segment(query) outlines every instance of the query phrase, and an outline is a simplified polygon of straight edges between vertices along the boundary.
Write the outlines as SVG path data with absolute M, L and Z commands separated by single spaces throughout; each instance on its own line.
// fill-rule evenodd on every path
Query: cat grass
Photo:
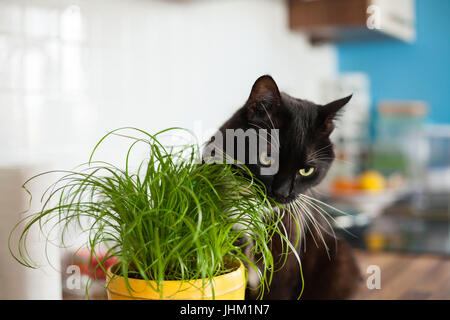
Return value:
M 104 259 L 116 258 L 118 262 L 114 270 L 117 275 L 124 277 L 127 284 L 129 278 L 137 278 L 155 282 L 163 297 L 161 284 L 166 280 L 188 281 L 192 279 L 204 279 L 206 286 L 214 277 L 231 271 L 227 262 L 237 259 L 241 260 L 247 267 L 255 270 L 260 278 L 259 297 L 262 298 L 273 277 L 275 259 L 285 259 L 289 251 L 295 252 L 280 222 L 285 211 L 273 209 L 279 205 L 268 199 L 265 191 L 245 166 L 228 164 L 201 164 L 200 147 L 194 144 L 172 147 L 164 146 L 159 139 L 162 135 L 185 129 L 171 128 L 153 135 L 136 128 L 120 128 L 105 135 L 94 148 L 88 162 L 72 171 L 51 171 L 42 173 L 29 179 L 24 185 L 25 191 L 29 182 L 45 175 L 62 174 L 47 190 L 41 198 L 42 206 L 39 211 L 27 215 L 11 232 L 9 245 L 11 254 L 20 264 L 33 268 L 37 267 L 27 250 L 31 228 L 37 225 L 48 239 L 53 238 L 52 234 L 56 233 L 59 240 L 56 244 L 65 247 L 67 235 L 75 229 L 87 235 L 87 246 L 94 252 L 99 246 L 106 247 L 108 252 Z M 131 143 L 124 157 L 124 167 L 119 167 L 105 161 L 95 159 L 96 152 L 106 140 L 113 137 L 125 139 Z M 140 162 L 137 170 L 131 170 L 130 159 L 134 149 L 139 144 L 145 145 L 147 157 Z M 281 257 L 273 257 L 271 251 L 271 239 L 277 234 L 286 253 Z M 15 231 L 20 234 L 18 243 L 12 243 L 12 235 Z M 103 269 L 105 259 L 96 266 Z

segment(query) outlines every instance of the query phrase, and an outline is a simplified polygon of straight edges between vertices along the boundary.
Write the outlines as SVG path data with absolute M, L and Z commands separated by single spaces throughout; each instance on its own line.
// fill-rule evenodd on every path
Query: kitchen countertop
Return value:
M 360 250 L 355 251 L 361 270 L 364 279 L 354 299 L 361 300 L 361 299 L 376 300 L 385 299 L 389 300 L 394 299 L 450 299 L 450 256 L 423 254 L 409 254 L 389 252 L 380 252 L 376 253 Z M 372 272 L 366 273 L 367 267 L 371 265 L 376 265 L 380 267 L 381 275 L 381 289 L 368 289 L 366 283 L 367 279 L 372 275 Z

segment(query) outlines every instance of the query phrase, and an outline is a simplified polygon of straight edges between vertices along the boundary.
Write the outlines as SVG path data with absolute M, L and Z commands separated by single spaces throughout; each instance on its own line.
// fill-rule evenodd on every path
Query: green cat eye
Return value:
M 300 175 L 304 176 L 307 177 L 305 176 L 309 176 L 316 170 L 312 167 L 306 169 L 304 168 L 299 170 Z

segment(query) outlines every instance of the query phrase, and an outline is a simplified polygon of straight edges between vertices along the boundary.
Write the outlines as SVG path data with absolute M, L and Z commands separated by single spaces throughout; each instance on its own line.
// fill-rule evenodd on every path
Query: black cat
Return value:
M 303 299 L 343 299 L 351 297 L 358 285 L 360 278 L 360 272 L 349 245 L 345 242 L 333 236 L 327 222 L 321 214 L 317 201 L 307 194 L 310 189 L 320 183 L 326 174 L 334 158 L 333 147 L 329 137 L 334 127 L 334 121 L 344 105 L 350 100 L 351 96 L 323 105 L 318 105 L 306 100 L 297 99 L 279 91 L 275 81 L 266 74 L 255 81 L 247 101 L 219 130 L 226 142 L 226 129 L 258 130 L 263 129 L 279 129 L 270 136 L 276 142 L 269 145 L 269 151 L 259 152 L 256 161 L 246 164 L 255 176 L 265 185 L 268 195 L 294 212 L 302 223 L 301 234 L 297 234 L 297 230 L 286 214 L 283 222 L 293 240 L 300 236 L 301 241 L 297 251 L 301 258 L 304 281 Z M 303 286 L 298 262 L 294 255 L 290 254 L 284 266 L 275 274 L 271 285 L 264 295 L 264 299 L 297 299 Z M 250 288 L 258 285 L 257 281 L 250 271 L 247 298 L 255 298 L 258 294 L 257 290 Z M 282 251 L 276 238 L 271 243 L 273 256 L 278 257 Z M 262 174 L 262 170 L 277 161 L 277 171 L 271 174 Z M 252 147 L 247 141 L 246 148 Z M 246 162 L 250 158 L 246 155 Z

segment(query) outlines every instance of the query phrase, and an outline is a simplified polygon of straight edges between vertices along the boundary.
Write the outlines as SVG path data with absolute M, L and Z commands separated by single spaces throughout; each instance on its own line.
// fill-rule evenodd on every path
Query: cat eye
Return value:
M 300 175 L 304 176 L 306 176 L 304 177 L 309 176 L 315 171 L 314 167 L 311 167 L 306 169 L 304 168 L 299 170 Z
M 269 166 L 273 164 L 275 160 L 272 158 L 268 156 L 266 152 L 262 152 L 260 155 L 260 159 L 259 159 L 262 165 L 267 166 Z

